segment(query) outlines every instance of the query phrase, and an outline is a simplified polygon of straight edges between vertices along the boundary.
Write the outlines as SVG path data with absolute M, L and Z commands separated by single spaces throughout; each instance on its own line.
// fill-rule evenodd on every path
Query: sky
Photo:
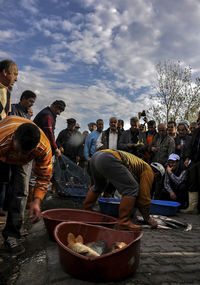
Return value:
M 64 100 L 67 106 L 65 111 L 57 118 L 56 135 L 66 127 L 66 119 L 74 117 L 81 126 L 81 131 L 86 130 L 89 122 L 102 118 L 107 129 L 109 118 L 114 116 L 125 121 L 125 129 L 129 128 L 129 119 L 140 111 L 146 110 L 154 104 L 151 95 L 155 92 L 153 88 L 156 83 L 156 76 L 155 65 L 166 60 L 180 61 L 184 64 L 191 67 L 195 75 L 199 77 L 200 67 L 200 0 L 194 0 L 65 0 L 0 0 L 0 59 L 12 59 L 18 65 L 19 71 L 18 80 L 14 87 L 12 95 L 12 103 L 18 103 L 22 92 L 28 89 L 34 91 L 37 95 L 37 99 L 33 109 L 35 115 L 42 109 L 56 100 Z

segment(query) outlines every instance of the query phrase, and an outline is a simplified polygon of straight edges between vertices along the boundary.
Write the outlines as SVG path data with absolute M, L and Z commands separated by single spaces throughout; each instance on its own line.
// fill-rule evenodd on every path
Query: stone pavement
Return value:
M 192 231 L 186 232 L 182 229 L 164 230 L 156 230 L 144 229 L 144 234 L 141 241 L 141 251 L 140 264 L 136 272 L 131 276 L 119 282 L 99 283 L 100 284 L 122 284 L 126 285 L 143 284 L 161 284 L 165 285 L 186 284 L 200 285 L 200 215 L 188 215 L 177 213 L 176 219 L 192 224 Z M 49 240 L 42 220 L 32 227 L 29 234 L 26 238 L 23 243 L 26 249 L 26 254 L 18 259 L 15 268 L 14 273 L 8 284 L 25 285 L 62 285 L 66 284 L 71 285 L 89 285 L 94 283 L 75 279 L 63 271 L 59 263 L 57 244 Z

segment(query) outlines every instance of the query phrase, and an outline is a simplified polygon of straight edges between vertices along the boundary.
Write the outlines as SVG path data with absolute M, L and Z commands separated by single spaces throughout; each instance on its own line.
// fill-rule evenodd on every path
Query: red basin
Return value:
M 82 210 L 74 209 L 50 209 L 52 210 L 47 210 L 43 212 L 42 213 L 43 219 L 48 233 L 51 240 L 55 240 L 54 237 L 54 230 L 57 225 L 62 222 L 70 221 L 74 221 L 87 223 L 92 224 L 104 226 L 113 228 L 116 223 L 117 223 L 117 219 L 113 217 L 99 213 L 95 212 Z
M 138 232 L 120 231 L 100 226 L 92 225 L 79 222 L 63 222 L 56 226 L 54 233 L 59 249 L 59 256 L 61 265 L 64 271 L 77 278 L 90 281 L 116 281 L 131 275 L 139 267 L 140 251 L 140 240 L 143 234 L 142 232 Z M 67 246 L 67 237 L 70 232 L 76 236 L 80 234 L 83 235 L 84 243 L 88 243 L 93 241 L 104 240 L 110 249 L 113 243 L 119 241 L 119 242 L 123 241 L 128 245 L 115 252 L 108 253 L 99 257 L 93 258 L 86 257 L 71 250 Z

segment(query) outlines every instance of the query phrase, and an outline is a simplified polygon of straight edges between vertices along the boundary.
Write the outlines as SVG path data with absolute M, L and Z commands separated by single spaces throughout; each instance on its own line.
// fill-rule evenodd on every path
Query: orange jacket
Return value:
M 34 159 L 34 165 L 33 170 L 36 177 L 35 193 L 34 197 L 40 198 L 42 200 L 44 197 L 50 183 L 50 179 L 52 171 L 52 156 L 51 147 L 49 141 L 41 129 L 39 129 L 41 134 L 40 141 L 36 147 L 32 151 L 27 154 L 20 154 L 16 152 L 13 148 L 13 138 L 15 130 L 23 123 L 30 123 L 34 124 L 33 122 L 27 119 L 17 116 L 9 116 L 0 121 L 0 160 L 8 164 L 23 165 Z

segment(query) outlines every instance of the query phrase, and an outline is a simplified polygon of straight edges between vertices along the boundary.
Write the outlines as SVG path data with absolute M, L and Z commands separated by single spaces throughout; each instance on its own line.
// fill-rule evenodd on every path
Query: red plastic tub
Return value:
M 43 219 L 48 233 L 51 240 L 55 240 L 54 237 L 54 230 L 57 225 L 62 222 L 70 221 L 74 221 L 87 223 L 92 224 L 104 226 L 113 228 L 116 223 L 117 223 L 117 219 L 113 217 L 99 213 L 95 212 L 82 210 L 74 209 L 50 209 L 52 210 L 47 210 L 43 212 L 42 213 Z
M 120 231 L 108 228 L 77 222 L 63 222 L 56 226 L 54 233 L 59 249 L 59 256 L 61 265 L 64 271 L 77 278 L 90 281 L 99 281 L 103 282 L 108 281 L 116 281 L 124 278 L 132 274 L 139 267 L 140 251 L 140 240 L 143 234 L 142 232 Z M 95 241 L 104 240 L 111 249 L 113 242 L 125 242 L 127 245 L 121 249 L 117 250 L 117 251 L 93 258 L 86 257 L 71 250 L 67 246 L 67 237 L 70 232 L 76 236 L 80 234 L 83 236 L 84 244 Z

